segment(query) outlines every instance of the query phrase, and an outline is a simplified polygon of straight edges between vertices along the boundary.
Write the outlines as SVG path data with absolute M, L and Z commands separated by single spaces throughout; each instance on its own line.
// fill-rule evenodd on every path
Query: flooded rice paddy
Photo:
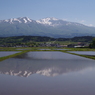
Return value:
M 95 51 L 69 51 L 69 52 L 78 54 L 87 55 L 95 55 Z
M 50 49 L 37 49 L 40 50 L 52 50 Z
M 0 57 L 8 56 L 16 53 L 19 53 L 19 51 L 0 51 Z
M 56 50 L 71 50 L 69 49 L 53 49 Z
M 71 50 L 69 49 L 37 49 L 40 50 Z
M 52 51 L 53 52 L 48 51 L 46 52 L 43 51 L 39 52 L 30 52 L 20 55 L 16 57 L 5 60 L 1 62 L 0 63 L 0 95 L 95 95 L 95 60 L 85 58 L 78 56 L 60 52 L 56 52 Z

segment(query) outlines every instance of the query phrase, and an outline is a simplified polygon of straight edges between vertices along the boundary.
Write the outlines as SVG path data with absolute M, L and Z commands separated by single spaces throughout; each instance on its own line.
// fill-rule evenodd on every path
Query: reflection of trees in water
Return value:
M 13 58 L 23 58 L 21 59 L 26 58 L 27 58 L 28 54 L 26 53 L 19 55 Z
M 35 56 L 31 55 L 31 58 L 28 53 L 24 53 L 24 54 L 19 55 L 13 58 L 24 59 L 35 59 L 33 57 Z
M 83 70 L 83 69 L 91 67 L 95 67 L 95 63 L 94 65 L 92 60 L 92 64 L 90 59 L 90 61 L 85 61 L 81 60 L 79 61 L 75 60 L 77 61 L 63 60 L 35 60 L 23 59 L 23 61 L 20 57 L 19 59 L 15 58 L 12 58 L 1 62 L 0 65 L 0 73 L 2 74 L 6 74 L 20 76 L 26 77 L 32 74 L 36 73 L 48 76 L 53 76 L 62 74 L 72 72 Z

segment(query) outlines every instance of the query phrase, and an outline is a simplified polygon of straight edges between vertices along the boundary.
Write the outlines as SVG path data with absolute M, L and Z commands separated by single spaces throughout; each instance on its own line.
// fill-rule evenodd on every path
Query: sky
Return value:
M 30 19 L 37 20 L 49 17 L 54 17 L 58 19 L 62 19 L 68 21 L 81 23 L 89 26 L 94 26 L 95 28 L 95 10 L 94 12 L 95 8 L 95 0 L 0 0 L 0 20 L 8 19 L 12 18 L 25 17 L 29 17 Z

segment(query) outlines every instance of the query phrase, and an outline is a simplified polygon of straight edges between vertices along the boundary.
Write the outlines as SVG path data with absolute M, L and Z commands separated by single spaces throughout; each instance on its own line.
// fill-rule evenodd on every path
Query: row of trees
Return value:
M 95 38 L 91 36 L 78 37 L 70 38 L 54 38 L 48 37 L 34 36 L 19 36 L 15 37 L 0 37 L 0 46 L 5 46 L 6 48 L 6 46 L 10 47 L 17 46 L 21 46 L 25 47 L 23 46 L 35 47 L 36 45 L 36 47 L 40 46 L 40 43 L 48 42 L 53 41 L 66 41 L 81 42 L 85 42 L 92 43 L 88 46 L 91 48 L 95 48 Z
M 22 42 L 19 42 L 15 43 L 4 43 L 0 45 L 0 46 L 5 47 L 21 47 L 19 46 L 24 47 L 38 47 L 40 44 L 36 42 L 25 42 L 27 43 Z
M 67 41 L 80 42 L 91 42 L 94 37 L 90 36 L 77 37 L 71 38 L 54 38 L 48 37 L 34 36 L 17 36 L 13 37 L 0 37 L 0 44 L 5 42 L 6 43 L 11 43 L 24 42 L 31 42 L 29 41 L 36 42 L 42 42 L 55 41 Z

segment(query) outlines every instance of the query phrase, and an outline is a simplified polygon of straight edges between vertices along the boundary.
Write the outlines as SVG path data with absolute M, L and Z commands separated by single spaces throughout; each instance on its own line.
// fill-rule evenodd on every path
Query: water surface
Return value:
M 33 50 L 31 49 L 15 49 L 18 50 Z
M 71 50 L 69 49 L 53 49 L 56 50 Z
M 69 51 L 69 52 L 78 54 L 87 55 L 95 55 L 95 51 Z
M 31 52 L 18 56 L 17 57 L 8 59 L 1 62 L 0 63 L 0 95 L 95 95 L 95 62 L 94 60 L 81 57 L 74 55 L 64 53 L 60 52 Z
M 37 49 L 40 50 L 52 50 L 50 49 Z
M 19 51 L 0 51 L 0 57 L 8 56 L 16 53 L 19 53 Z

